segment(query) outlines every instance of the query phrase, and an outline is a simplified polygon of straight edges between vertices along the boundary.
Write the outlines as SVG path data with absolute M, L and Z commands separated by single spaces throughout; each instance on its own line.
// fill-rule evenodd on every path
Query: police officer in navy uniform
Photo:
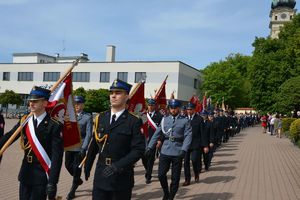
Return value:
M 173 99 L 169 101 L 168 106 L 170 111 L 170 115 L 162 118 L 161 124 L 155 132 L 149 143 L 145 153 L 148 157 L 155 148 L 156 142 L 162 134 L 165 137 L 161 148 L 161 152 L 159 161 L 158 176 L 159 180 L 164 192 L 163 200 L 173 200 L 175 196 L 179 186 L 182 165 L 182 161 L 185 155 L 188 150 L 192 140 L 192 129 L 190 123 L 186 117 L 180 116 L 180 106 L 181 104 L 179 100 Z M 171 167 L 172 165 L 170 190 L 169 192 L 169 188 L 167 178 L 167 173 Z
M 153 122 L 148 122 L 148 131 L 147 146 L 150 141 L 156 129 L 153 126 L 159 127 L 161 121 L 163 116 L 162 115 L 160 112 L 156 111 L 156 101 L 153 99 L 148 99 L 147 103 L 148 105 L 148 107 L 147 112 L 152 121 Z M 143 156 L 143 160 L 146 170 L 145 179 L 146 177 L 146 184 L 150 184 L 151 183 L 153 167 L 155 161 L 155 157 L 156 151 L 152 151 L 150 156 L 149 157 Z M 157 141 L 156 148 L 157 149 L 159 149 L 161 145 L 161 142 L 162 138 L 161 138 Z M 154 123 L 154 125 L 150 125 L 150 123 Z
M 82 179 L 80 178 L 81 174 L 81 168 L 78 167 L 85 156 L 91 139 L 92 133 L 92 127 L 93 125 L 92 116 L 88 113 L 84 111 L 83 112 L 85 100 L 82 96 L 74 96 L 74 102 L 77 119 L 79 125 L 82 143 L 80 147 L 76 147 L 65 152 L 65 166 L 68 171 L 73 177 L 73 179 L 72 186 L 68 195 L 67 194 L 67 199 L 73 199 L 75 196 L 76 188 L 83 183 Z
M 201 151 L 202 147 L 207 153 L 208 151 L 208 142 L 207 135 L 203 132 L 204 124 L 202 117 L 198 115 L 195 111 L 195 109 L 196 105 L 190 102 L 187 105 L 187 117 L 189 120 L 191 124 L 192 128 L 192 141 L 189 150 L 188 150 L 184 159 L 184 165 L 185 181 L 182 186 L 186 186 L 190 185 L 191 178 L 190 167 L 190 160 L 192 160 L 192 164 L 194 172 L 195 178 L 195 182 L 198 183 L 199 181 L 199 176 L 201 169 L 200 167 L 201 163 Z
M 87 154 L 87 158 L 85 166 L 85 175 L 87 180 L 90 175 L 90 171 L 92 167 L 95 156 L 99 153 L 98 161 L 96 166 L 93 187 L 93 200 L 131 200 L 132 190 L 134 183 L 134 165 L 142 156 L 145 150 L 145 141 L 144 136 L 141 132 L 142 120 L 130 113 L 126 109 L 126 103 L 129 97 L 131 85 L 120 80 L 116 79 L 110 87 L 110 97 L 111 109 L 99 115 L 96 120 L 97 134 L 95 134 L 93 138 Z
M 35 86 L 31 91 L 29 97 L 29 107 L 34 116 L 31 116 L 19 135 L 17 137 L 15 141 L 19 138 L 21 138 L 21 146 L 24 151 L 24 156 L 18 178 L 20 183 L 19 192 L 19 200 L 46 200 L 47 196 L 50 200 L 55 199 L 57 189 L 57 185 L 61 168 L 63 157 L 63 140 L 61 135 L 62 127 L 61 123 L 51 118 L 45 110 L 50 94 L 50 90 Z M 47 177 L 46 173 L 33 149 L 28 137 L 30 128 L 34 129 L 35 136 L 45 151 L 51 161 L 51 165 Z M 26 116 L 24 116 L 21 120 L 13 129 L 3 136 L 0 142 L 0 146 L 1 148 L 12 135 L 20 125 L 25 120 Z M 30 136 L 33 137 L 34 133 Z

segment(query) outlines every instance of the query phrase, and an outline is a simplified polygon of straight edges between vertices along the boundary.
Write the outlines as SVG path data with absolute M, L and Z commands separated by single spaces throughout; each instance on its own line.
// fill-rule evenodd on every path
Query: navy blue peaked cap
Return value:
M 193 103 L 189 102 L 186 107 L 188 108 L 186 109 L 195 109 L 196 107 L 197 106 Z
M 148 99 L 147 102 L 148 105 L 155 105 L 156 103 L 157 102 L 153 99 Z
M 74 96 L 74 102 L 79 103 L 84 103 L 85 101 L 85 99 L 81 96 Z
M 181 106 L 181 102 L 179 100 L 175 99 L 172 99 L 168 101 L 168 106 L 171 107 L 180 107 Z
M 116 78 L 110 87 L 110 91 L 115 90 L 122 90 L 126 91 L 129 95 L 132 85 L 129 84 L 121 80 L 117 79 Z
M 202 116 L 207 116 L 208 114 L 209 113 L 205 110 L 204 110 L 199 114 Z
M 29 95 L 28 100 L 39 100 L 43 99 L 48 100 L 50 96 L 51 92 L 50 90 L 40 87 L 36 86 L 34 86 L 31 91 Z

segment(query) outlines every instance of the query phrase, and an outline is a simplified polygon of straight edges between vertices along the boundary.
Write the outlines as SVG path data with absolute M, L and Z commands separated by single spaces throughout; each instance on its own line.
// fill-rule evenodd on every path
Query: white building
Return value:
M 146 81 L 145 88 L 145 97 L 155 96 L 154 91 L 158 89 L 167 75 L 168 77 L 166 87 L 166 94 L 168 99 L 174 90 L 176 98 L 187 102 L 193 94 L 198 94 L 198 90 L 200 82 L 200 71 L 180 61 L 125 61 L 119 62 L 115 60 L 115 46 L 107 46 L 106 62 L 89 62 L 88 54 L 82 54 L 77 57 L 67 57 L 51 56 L 39 53 L 23 53 L 13 54 L 13 63 L 4 63 L 0 64 L 0 94 L 7 90 L 12 90 L 18 93 L 26 96 L 30 91 L 33 85 L 53 85 L 59 78 L 71 65 L 71 61 L 80 58 L 80 63 L 73 69 L 73 90 L 83 86 L 86 90 L 91 89 L 97 89 L 101 88 L 108 89 L 114 79 L 118 78 L 127 82 L 133 85 L 143 79 Z

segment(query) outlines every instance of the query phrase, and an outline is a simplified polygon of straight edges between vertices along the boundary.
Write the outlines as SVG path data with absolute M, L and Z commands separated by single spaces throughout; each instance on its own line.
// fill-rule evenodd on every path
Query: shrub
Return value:
M 299 139 L 300 135 L 300 119 L 298 119 L 293 122 L 292 123 L 290 127 L 290 138 L 291 138 L 293 142 L 297 143 Z
M 282 127 L 283 133 L 287 136 L 289 136 L 289 132 L 291 123 L 297 119 L 295 118 L 282 118 Z

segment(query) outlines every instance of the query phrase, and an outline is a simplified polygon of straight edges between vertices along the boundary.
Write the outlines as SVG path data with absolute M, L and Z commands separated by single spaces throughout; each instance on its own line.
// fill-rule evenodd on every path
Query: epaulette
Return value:
M 140 116 L 133 112 L 129 111 L 130 114 L 138 118 L 140 118 Z
M 58 124 L 60 124 L 62 123 L 55 118 L 51 117 L 50 119 L 54 122 Z

